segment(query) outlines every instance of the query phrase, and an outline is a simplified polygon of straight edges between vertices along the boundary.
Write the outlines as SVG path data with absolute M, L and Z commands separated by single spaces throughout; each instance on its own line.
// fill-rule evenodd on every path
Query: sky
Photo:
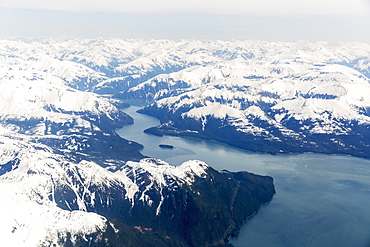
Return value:
M 233 0 L 96 0 L 0 0 L 0 38 L 29 37 L 36 38 L 62 36 L 84 38 L 94 38 L 98 37 L 112 38 L 195 39 L 217 39 L 228 40 L 237 39 L 279 41 L 295 41 L 299 40 L 336 42 L 337 41 L 357 41 L 370 42 L 370 0 Z

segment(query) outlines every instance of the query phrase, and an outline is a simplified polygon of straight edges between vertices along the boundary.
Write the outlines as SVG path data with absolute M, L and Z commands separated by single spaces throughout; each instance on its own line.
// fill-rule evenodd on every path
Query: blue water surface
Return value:
M 277 193 L 269 204 L 262 207 L 258 214 L 248 220 L 241 230 L 239 237 L 230 240 L 235 247 L 246 247 L 271 246 L 276 247 L 305 246 L 370 247 L 370 160 L 353 157 L 316 154 L 306 154 L 274 155 L 252 152 L 232 147 L 218 142 L 193 138 L 186 138 L 166 136 L 160 137 L 143 133 L 144 129 L 158 125 L 158 119 L 135 112 L 140 107 L 133 106 L 122 110 L 134 118 L 135 124 L 116 131 L 124 138 L 138 142 L 144 145 L 143 154 L 164 160 L 174 165 L 178 165 L 187 160 L 196 159 L 204 161 L 217 170 L 239 171 L 243 170 L 262 175 L 268 175 L 273 177 Z M 174 149 L 161 149 L 158 144 L 165 144 L 174 145 Z

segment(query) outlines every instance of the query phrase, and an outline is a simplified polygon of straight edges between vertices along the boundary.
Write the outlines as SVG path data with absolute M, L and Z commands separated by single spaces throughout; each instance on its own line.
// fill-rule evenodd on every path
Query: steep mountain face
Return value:
M 176 168 L 162 161 L 145 157 L 139 151 L 143 146 L 132 141 L 124 140 L 115 133 L 115 129 L 132 123 L 133 119 L 116 108 L 126 105 L 119 100 L 100 96 L 90 91 L 96 90 L 107 81 L 119 80 L 112 75 L 122 76 L 121 70 L 137 78 L 152 76 L 170 68 L 173 72 L 183 66 L 179 63 L 168 64 L 165 59 L 148 52 L 153 58 L 150 67 L 126 64 L 138 59 L 147 48 L 169 45 L 164 41 L 137 41 L 98 40 L 94 41 L 60 40 L 49 40 L 38 41 L 26 40 L 0 41 L 0 179 L 0 212 L 2 220 L 0 227 L 0 242 L 7 246 L 216 246 L 227 245 L 229 237 L 237 234 L 239 228 L 247 218 L 256 213 L 260 206 L 270 201 L 275 193 L 272 178 L 241 172 L 216 171 L 201 161 L 189 161 Z M 127 51 L 109 45 L 132 44 Z
M 274 190 L 271 178 L 258 176 L 244 172 L 237 173 L 217 172 L 201 161 L 188 161 L 180 166 L 175 167 L 155 159 L 144 159 L 139 162 L 130 161 L 120 166 L 111 166 L 107 170 L 97 163 L 83 159 L 74 162 L 69 156 L 59 154 L 46 145 L 33 142 L 32 137 L 1 128 L 0 194 L 1 198 L 0 210 L 2 217 L 0 236 L 3 244 L 11 246 L 174 246 L 218 246 L 227 243 L 230 236 L 236 234 L 239 228 L 248 217 L 255 213 L 262 204 L 271 200 Z

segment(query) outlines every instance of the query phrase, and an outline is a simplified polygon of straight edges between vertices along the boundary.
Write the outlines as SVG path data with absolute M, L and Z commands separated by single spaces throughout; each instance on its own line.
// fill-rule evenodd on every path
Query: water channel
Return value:
M 159 158 L 173 165 L 178 165 L 187 160 L 196 159 L 204 161 L 217 170 L 226 169 L 232 171 L 238 171 L 243 170 L 262 175 L 268 175 L 273 177 L 277 192 L 271 203 L 262 207 L 260 211 L 243 226 L 239 237 L 230 241 L 236 247 L 247 247 L 269 246 L 280 247 L 301 246 L 370 247 L 370 160 L 353 157 L 316 154 L 305 154 L 275 155 L 256 153 L 228 146 L 218 142 L 193 138 L 185 138 L 168 136 L 160 137 L 143 133 L 144 129 L 158 125 L 158 119 L 135 112 L 140 107 L 133 106 L 122 110 L 135 119 L 135 125 L 126 126 L 116 132 L 124 138 L 138 142 L 144 145 L 143 154 L 152 157 Z M 174 146 L 174 149 L 161 149 L 158 144 L 166 144 Z

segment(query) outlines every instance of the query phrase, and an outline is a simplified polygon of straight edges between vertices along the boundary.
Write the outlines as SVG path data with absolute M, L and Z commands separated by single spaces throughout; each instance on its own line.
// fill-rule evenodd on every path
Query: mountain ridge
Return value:
M 138 82 L 127 83 L 130 87 L 144 80 L 145 75 L 149 78 L 163 71 L 179 69 L 182 65 L 167 66 L 165 62 L 154 65 L 162 58 L 141 59 L 149 62 L 150 67 L 138 65 L 133 59 L 141 56 L 150 45 L 156 47 L 158 43 L 115 40 L 43 40 L 0 40 L 0 150 L 3 154 L 0 158 L 0 210 L 3 222 L 0 226 L 0 238 L 3 244 L 11 246 L 205 246 L 217 246 L 228 245 L 229 238 L 236 235 L 238 230 L 247 218 L 256 213 L 261 205 L 270 201 L 275 192 L 272 178 L 243 172 L 235 173 L 214 170 L 204 162 L 193 160 L 176 167 L 156 159 L 146 157 L 140 153 L 142 145 L 122 138 L 113 130 L 133 123 L 133 119 L 118 109 L 128 105 L 119 100 L 92 92 L 106 82 L 116 82 L 117 78 L 139 78 Z M 111 42 L 116 45 L 130 43 L 132 47 L 126 51 L 105 46 Z M 120 63 L 131 63 L 127 68 Z M 140 70 L 144 78 L 139 79 Z M 124 80 L 117 80 L 124 84 Z
M 118 109 L 125 105 L 121 100 L 140 100 L 147 103 L 142 112 L 160 119 L 161 125 L 146 131 L 157 134 L 188 135 L 218 140 L 239 147 L 256 151 L 273 153 L 314 152 L 369 157 L 370 89 L 370 45 L 365 43 L 285 42 L 246 41 L 146 40 L 94 39 L 15 39 L 0 41 L 0 147 L 3 151 L 0 168 L 2 195 L 9 203 L 1 205 L 8 214 L 4 219 L 3 229 L 12 244 L 28 240 L 31 245 L 83 246 L 89 243 L 99 246 L 139 245 L 166 246 L 227 246 L 229 236 L 236 236 L 240 225 L 264 204 L 271 200 L 274 192 L 273 179 L 241 172 L 216 171 L 199 161 L 190 161 L 190 166 L 173 167 L 161 161 L 142 156 L 140 144 L 120 138 L 113 130 L 132 123 L 132 119 Z M 39 217 L 45 224 L 33 229 L 33 225 Z M 17 205 L 23 205 L 28 209 L 18 215 Z M 73 225 L 74 219 L 82 224 Z M 87 221 L 90 227 L 83 226 Z

